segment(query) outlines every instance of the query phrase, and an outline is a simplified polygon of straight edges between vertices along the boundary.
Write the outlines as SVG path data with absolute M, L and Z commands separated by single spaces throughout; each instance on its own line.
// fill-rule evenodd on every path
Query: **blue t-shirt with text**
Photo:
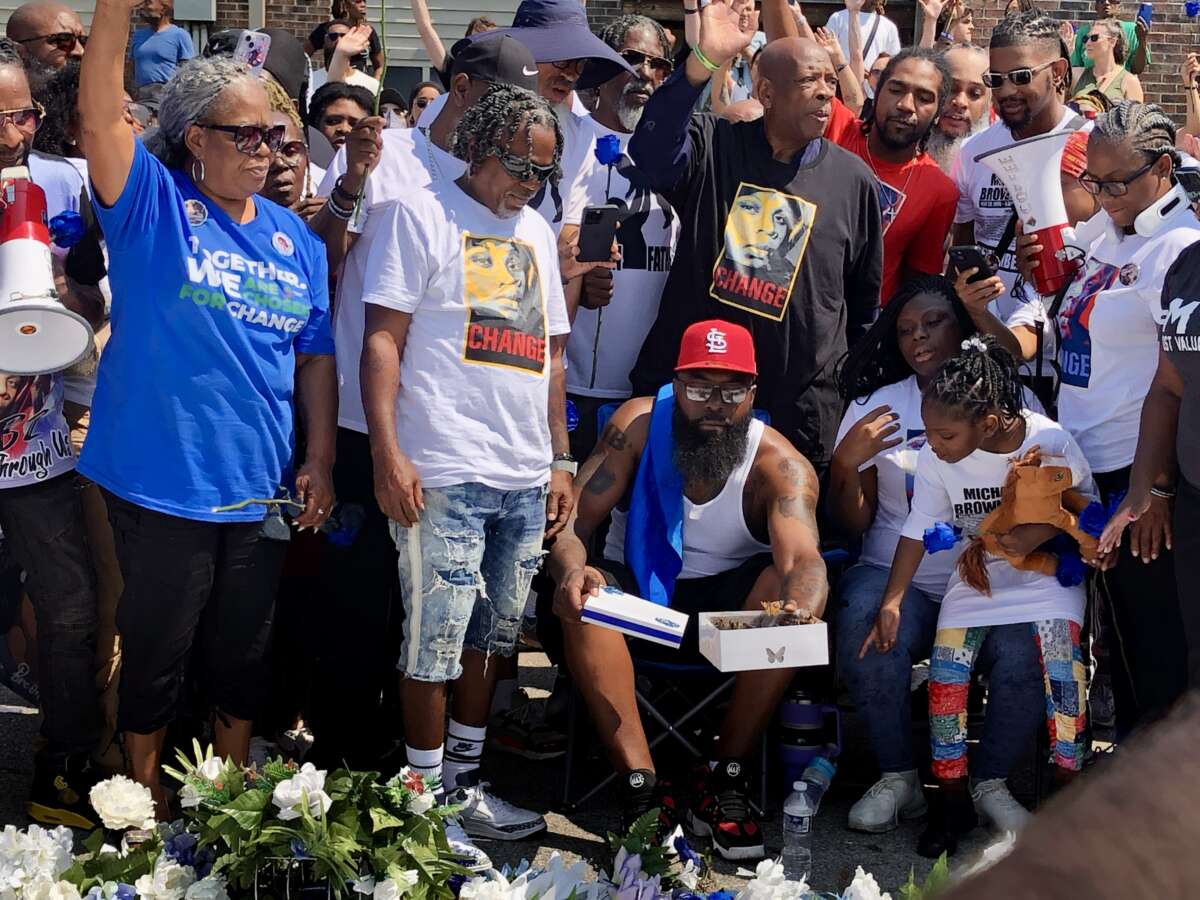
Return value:
M 107 242 L 112 297 L 112 334 L 100 364 L 89 432 L 78 467 L 80 472 L 127 501 L 164 513 L 202 521 L 252 521 L 264 518 L 262 506 L 214 515 L 212 508 L 274 495 L 292 461 L 295 354 L 332 354 L 325 247 L 296 214 L 260 197 L 255 197 L 256 218 L 241 226 L 203 196 L 183 172 L 169 170 L 138 142 L 125 188 L 113 207 L 94 204 Z
M 171 25 L 159 32 L 148 26 L 139 27 L 133 34 L 131 55 L 134 65 L 134 80 L 137 87 L 149 84 L 166 84 L 180 64 L 196 55 L 192 40 L 187 30 L 175 25 Z

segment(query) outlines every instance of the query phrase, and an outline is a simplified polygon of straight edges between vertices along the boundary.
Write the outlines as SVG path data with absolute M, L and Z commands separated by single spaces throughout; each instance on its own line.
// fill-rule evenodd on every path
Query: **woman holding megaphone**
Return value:
M 1084 257 L 1072 282 L 1056 295 L 1040 297 L 1010 318 L 1011 337 L 1027 357 L 1033 355 L 1040 322 L 1050 320 L 1058 337 L 1059 419 L 1083 449 L 1105 503 L 1114 507 L 1129 488 L 1143 408 L 1158 362 L 1158 324 L 1164 280 L 1170 267 L 1185 249 L 1200 240 L 1200 225 L 1173 173 L 1180 160 L 1175 148 L 1176 126 L 1157 105 L 1124 101 L 1097 118 L 1087 143 L 1087 165 L 1078 183 L 1098 200 L 1101 211 L 1079 227 L 1076 238 Z M 1106 557 L 1096 582 L 1106 598 L 1116 645 L 1111 655 L 1118 736 L 1162 714 L 1187 687 L 1187 650 L 1174 569 L 1171 521 L 1175 474 L 1163 473 L 1125 543 Z M 1040 247 L 1033 235 L 1017 236 L 1018 265 L 1029 286 Z
M 121 102 L 129 22 L 137 0 L 98 0 L 80 82 L 80 131 L 109 257 L 113 333 L 100 366 L 91 424 L 78 469 L 105 489 L 124 584 L 117 617 L 124 647 L 119 716 L 134 778 L 150 787 L 163 811 L 159 766 L 165 728 L 174 716 L 188 659 L 199 662 L 201 686 L 215 710 L 216 753 L 245 762 L 253 720 L 271 683 L 266 660 L 276 587 L 286 544 L 266 536 L 264 504 L 292 485 L 294 400 L 306 424 L 307 454 L 294 477 L 296 525 L 319 527 L 332 509 L 336 392 L 324 248 L 295 214 L 259 196 L 284 127 L 270 123 L 267 93 L 251 70 L 226 58 L 197 59 L 184 64 L 162 90 L 158 129 L 136 141 Z

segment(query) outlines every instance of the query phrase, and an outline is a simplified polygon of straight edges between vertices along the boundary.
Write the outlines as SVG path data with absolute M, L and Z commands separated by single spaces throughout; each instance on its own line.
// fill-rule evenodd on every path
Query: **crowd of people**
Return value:
M 521 840 L 546 828 L 542 815 L 497 796 L 480 774 L 485 747 L 547 760 L 563 753 L 561 733 L 513 707 L 517 648 L 533 636 L 582 698 L 618 780 L 624 822 L 658 807 L 664 828 L 683 821 L 728 860 L 768 853 L 749 793 L 753 754 L 796 674 L 789 667 L 739 673 L 718 739 L 684 780 L 657 772 L 635 698 L 635 660 L 698 662 L 697 614 L 780 603 L 784 613 L 830 620 L 835 670 L 863 724 L 880 777 L 849 811 L 850 829 L 880 833 L 928 813 L 917 851 L 936 858 L 982 821 L 1018 832 L 1031 817 L 1006 780 L 1043 728 L 1060 783 L 1073 780 L 1091 760 L 1089 715 L 1110 682 L 1117 741 L 1152 726 L 1200 676 L 1200 615 L 1187 598 L 1200 551 L 1200 365 L 1200 222 L 1180 177 L 1197 108 L 1194 55 L 1181 71 L 1191 111 L 1183 128 L 1142 98 L 1137 76 L 1149 59 L 1148 22 L 1122 22 L 1114 0 L 1098 0 L 1095 20 L 1073 29 L 1019 0 L 978 47 L 969 7 L 922 0 L 925 28 L 908 48 L 882 4 L 851 0 L 817 29 L 787 0 L 684 0 L 682 37 L 643 15 L 623 15 L 595 35 L 578 0 L 522 0 L 511 28 L 480 18 L 447 51 L 422 0 L 412 6 L 437 78 L 404 95 L 380 85 L 387 66 L 363 0 L 346 0 L 304 41 L 276 28 L 261 71 L 234 59 L 236 40 L 221 32 L 196 56 L 162 0 L 97 0 L 89 33 L 65 6 L 34 0 L 12 14 L 0 46 L 0 168 L 25 167 L 53 215 L 77 213 L 83 237 L 53 252 L 58 297 L 94 327 L 96 351 L 62 373 L 0 376 L 0 529 L 22 579 L 0 606 L 5 658 L 21 650 L 30 664 L 6 683 L 40 702 L 44 718 L 27 813 L 39 822 L 92 826 L 86 789 L 104 771 L 125 770 L 170 808 L 160 768 L 181 718 L 199 711 L 218 753 L 245 762 L 254 739 L 367 769 L 403 765 L 441 782 L 451 846 L 475 870 L 491 864 L 473 838 Z M 1012 465 L 1051 459 L 1071 488 L 1107 511 L 1086 579 L 1019 564 L 1046 549 L 1065 557 L 1061 529 L 1050 521 L 1015 525 L 987 552 L 971 539 L 1002 501 Z M 1052 133 L 1070 133 L 1050 183 L 1061 185 L 1075 272 L 1055 294 L 1037 292 L 1041 243 L 981 154 Z M 607 585 L 691 615 L 682 649 L 666 651 L 582 620 L 589 599 Z M 913 746 L 912 666 L 929 659 L 929 752 Z M 987 674 L 983 739 L 967 763 L 967 701 L 974 674 Z M 618 209 L 619 229 L 583 254 L 598 209 Z M 855 560 L 831 585 L 822 548 L 852 546 Z M 949 527 L 964 538 L 939 551 L 927 538 Z

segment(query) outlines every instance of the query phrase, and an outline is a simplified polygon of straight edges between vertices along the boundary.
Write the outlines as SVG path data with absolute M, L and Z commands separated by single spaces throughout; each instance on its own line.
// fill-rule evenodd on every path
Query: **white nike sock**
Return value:
M 479 768 L 481 756 L 486 738 L 487 727 L 474 727 L 460 723 L 450 717 L 448 726 L 444 755 L 443 778 L 448 790 L 453 790 L 458 784 L 459 776 L 475 771 Z
M 440 747 L 429 750 L 416 749 L 406 744 L 405 748 L 408 765 L 410 769 L 426 778 L 440 781 L 443 776 L 443 749 Z

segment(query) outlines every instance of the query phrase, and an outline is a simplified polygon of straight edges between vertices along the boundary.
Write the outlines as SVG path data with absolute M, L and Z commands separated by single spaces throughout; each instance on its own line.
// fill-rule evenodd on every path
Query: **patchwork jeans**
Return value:
M 425 508 L 419 521 L 409 529 L 392 522 L 391 532 L 399 554 L 399 572 L 406 614 L 401 655 L 397 668 L 408 678 L 435 684 L 454 680 L 462 673 L 461 656 L 464 645 L 490 655 L 512 656 L 519 632 L 521 617 L 534 576 L 541 566 L 546 519 L 547 486 L 505 492 L 476 482 L 423 489 Z

